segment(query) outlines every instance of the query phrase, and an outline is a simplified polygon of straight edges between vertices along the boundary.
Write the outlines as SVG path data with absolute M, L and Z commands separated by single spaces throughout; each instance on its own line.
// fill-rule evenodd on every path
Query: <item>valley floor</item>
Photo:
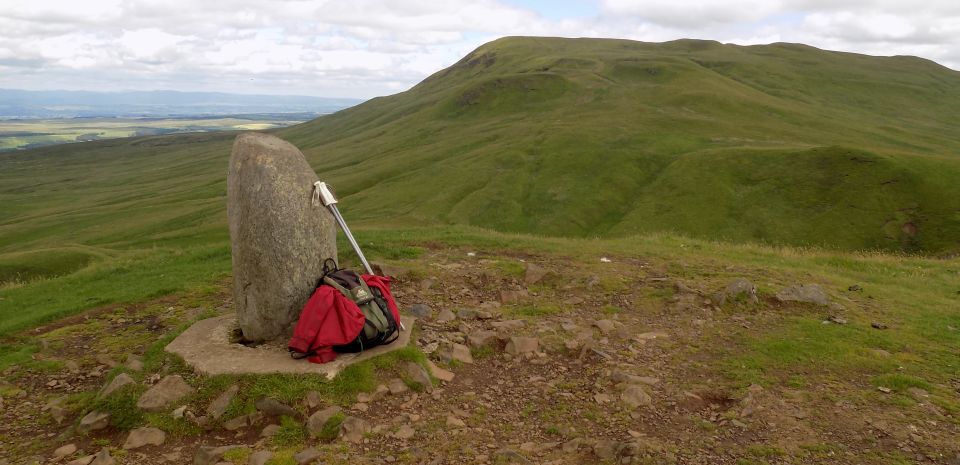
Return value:
M 960 460 L 960 324 L 958 263 L 900 257 L 843 255 L 723 245 L 660 237 L 642 241 L 557 241 L 505 235 L 437 234 L 430 238 L 371 231 L 372 241 L 389 244 L 378 251 L 398 280 L 394 286 L 401 308 L 421 313 L 411 347 L 352 367 L 331 382 L 312 376 L 200 376 L 161 349 L 192 321 L 231 311 L 228 282 L 157 299 L 97 308 L 7 338 L 8 348 L 22 343 L 27 356 L 3 369 L 0 457 L 11 463 L 65 463 L 103 451 L 116 463 L 254 463 L 272 453 L 269 464 L 296 464 L 302 450 L 314 448 L 315 459 L 300 463 L 527 463 L 560 464 L 599 463 L 766 464 L 808 463 L 955 464 Z M 140 394 L 169 374 L 182 376 L 196 391 L 156 413 L 143 412 L 134 406 Z M 774 296 L 785 287 L 814 282 L 827 291 L 831 305 L 781 301 Z M 123 450 L 130 428 L 153 426 L 166 432 L 164 443 Z M 78 434 L 77 422 L 92 409 L 111 413 L 109 427 Z M 209 403 L 234 384 L 240 387 L 220 418 L 205 418 Z M 742 278 L 758 286 L 756 302 L 747 294 L 718 299 L 729 283 Z M 124 372 L 136 382 L 104 400 L 95 398 L 102 386 Z M 438 366 L 434 388 L 417 384 L 410 363 Z M 266 395 L 297 410 L 293 417 L 277 418 L 256 401 Z M 316 429 L 307 418 L 333 405 L 343 411 Z M 67 443 L 78 447 L 64 458 L 54 458 L 54 451 Z M 359 436 L 336 438 L 340 421 Z M 469 355 L 450 351 L 452 343 L 470 346 Z M 174 419 L 173 410 L 186 405 L 184 416 Z

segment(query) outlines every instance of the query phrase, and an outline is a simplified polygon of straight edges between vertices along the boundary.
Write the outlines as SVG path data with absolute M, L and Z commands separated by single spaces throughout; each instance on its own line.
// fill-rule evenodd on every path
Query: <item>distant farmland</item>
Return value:
M 0 152 L 59 144 L 127 137 L 193 132 L 259 130 L 290 126 L 316 117 L 317 113 L 283 113 L 281 114 L 259 114 L 206 117 L 136 118 L 111 118 L 105 117 L 49 119 L 20 119 L 0 120 Z

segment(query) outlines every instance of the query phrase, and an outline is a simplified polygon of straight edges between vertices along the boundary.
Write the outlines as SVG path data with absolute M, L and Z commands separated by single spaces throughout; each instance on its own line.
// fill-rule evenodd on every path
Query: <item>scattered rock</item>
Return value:
M 527 324 L 522 320 L 505 320 L 491 323 L 492 327 L 500 331 L 507 332 L 511 332 L 519 330 L 524 328 Z
M 131 430 L 122 448 L 128 450 L 142 447 L 148 445 L 161 446 L 165 441 L 166 437 L 166 433 L 158 428 L 148 427 L 144 427 Z
M 661 380 L 658 378 L 632 375 L 619 370 L 612 372 L 609 379 L 615 383 L 638 384 L 654 385 L 658 384 Z
M 457 313 L 457 317 L 461 320 L 474 320 L 479 319 L 478 314 L 478 310 L 470 308 L 460 309 Z
M 148 411 L 159 411 L 168 405 L 178 401 L 184 397 L 193 393 L 194 389 L 190 386 L 178 375 L 170 375 L 163 377 L 159 382 L 144 393 L 137 402 L 138 407 Z
M 620 447 L 620 443 L 610 440 L 598 440 L 593 448 L 594 454 L 599 458 L 606 460 L 610 460 L 619 456 Z
M 186 405 L 174 409 L 171 414 L 174 419 L 179 419 L 184 417 L 187 407 Z
M 562 444 L 561 448 L 564 453 L 571 454 L 576 453 L 579 449 L 581 442 L 582 442 L 580 438 L 574 438 Z
M 886 324 L 878 322 L 874 322 L 870 324 L 872 328 L 877 329 L 884 330 L 890 328 Z
M 862 286 L 859 285 L 859 284 L 855 284 L 848 287 L 848 291 L 853 292 L 858 292 L 863 290 Z
M 441 360 L 448 361 L 455 360 L 464 363 L 474 363 L 470 349 L 465 345 L 457 343 L 451 343 L 440 352 L 440 356 Z
M 402 425 L 398 430 L 393 436 L 398 439 L 405 440 L 413 438 L 417 432 L 411 426 L 407 425 Z
M 318 391 L 308 391 L 305 395 L 305 403 L 308 409 L 315 409 L 319 407 L 322 403 L 322 397 Z
M 505 350 L 508 353 L 512 355 L 520 355 L 534 353 L 539 349 L 539 339 L 531 337 L 511 337 L 506 345 Z
M 95 359 L 99 364 L 104 365 L 110 368 L 115 368 L 119 364 L 112 359 L 109 355 L 100 353 L 96 355 Z
M 479 330 L 467 335 L 467 341 L 468 345 L 473 348 L 478 348 L 491 345 L 498 339 L 498 334 L 496 331 L 486 330 Z
M 400 395 L 409 391 L 409 387 L 404 383 L 402 379 L 398 378 L 392 378 L 388 383 L 388 387 L 392 395 Z
M 840 325 L 844 325 L 848 323 L 849 322 L 845 319 L 841 317 L 837 316 L 829 316 L 826 321 L 829 323 L 839 324 Z
M 453 415 L 449 415 L 446 419 L 446 424 L 448 427 L 461 428 L 466 426 L 465 422 Z
M 753 283 L 745 279 L 741 278 L 733 281 L 728 284 L 723 291 L 718 294 L 714 300 L 719 305 L 723 305 L 730 301 L 745 301 L 751 303 L 758 303 L 757 288 Z
M 830 303 L 830 299 L 819 284 L 807 284 L 805 285 L 796 285 L 785 288 L 776 294 L 777 300 L 781 302 L 799 302 L 810 303 L 822 306 L 828 306 Z
M 263 450 L 252 453 L 248 458 L 247 465 L 265 465 L 273 456 L 273 452 L 267 450 Z
M 270 424 L 263 428 L 260 434 L 260 438 L 270 438 L 274 436 L 278 433 L 280 429 L 280 425 L 274 424 Z
M 646 406 L 652 404 L 652 399 L 649 394 L 647 394 L 643 388 L 637 385 L 628 385 L 621 394 L 621 399 L 626 405 L 632 409 L 642 406 Z
M 528 285 L 536 284 L 541 281 L 546 275 L 548 271 L 542 267 L 533 263 L 528 262 L 526 266 L 524 278 L 524 282 Z
M 499 464 L 532 464 L 532 462 L 518 452 L 509 448 L 503 448 L 496 451 L 493 455 L 493 462 Z
M 420 385 L 428 392 L 433 392 L 433 384 L 429 374 L 427 372 L 422 366 L 414 362 L 407 362 L 405 366 L 405 371 L 408 377 L 415 383 Z
M 645 341 L 649 340 L 660 339 L 669 337 L 668 333 L 662 332 L 646 332 L 637 335 L 633 338 L 639 341 Z
M 283 416 L 287 416 L 291 418 L 295 418 L 299 417 L 299 413 L 291 407 L 275 399 L 268 397 L 261 397 L 255 401 L 255 406 L 257 410 L 268 416 L 274 416 L 278 417 Z
M 606 335 L 613 331 L 617 327 L 616 322 L 608 319 L 603 319 L 594 321 L 593 326 L 597 327 L 600 330 L 601 334 Z
M 222 424 L 223 428 L 229 431 L 235 431 L 248 426 L 252 424 L 251 415 L 243 415 L 224 421 Z
M 436 321 L 441 323 L 448 322 L 452 321 L 456 319 L 456 315 L 448 309 L 441 310 L 436 318 Z
M 307 423 L 307 428 L 310 435 L 316 437 L 320 435 L 325 424 L 335 415 L 341 412 L 343 410 L 338 406 L 330 406 L 325 409 L 317 411 L 308 418 Z
M 134 371 L 142 371 L 144 367 L 142 359 L 140 357 L 133 354 L 129 354 L 127 358 L 125 363 L 126 367 Z
M 120 373 L 115 377 L 106 385 L 102 388 L 98 396 L 102 398 L 107 397 L 126 386 L 135 384 L 135 380 L 129 375 L 125 373 Z
M 299 465 L 306 465 L 313 462 L 321 456 L 321 453 L 315 448 L 310 447 L 294 455 L 293 458 L 297 463 Z
M 335 219 L 321 203 L 311 201 L 312 187 L 319 178 L 296 147 L 274 136 L 263 133 L 246 132 L 239 135 L 234 142 L 227 177 L 227 212 L 233 259 L 234 298 L 239 324 L 245 339 L 252 341 L 269 340 L 279 335 L 295 320 L 314 289 L 324 258 L 337 258 Z
M 109 425 L 110 415 L 109 413 L 100 411 L 91 411 L 81 419 L 77 427 L 77 431 L 83 434 L 98 430 L 105 428 Z
M 425 304 L 419 303 L 410 306 L 406 309 L 406 313 L 408 313 L 413 316 L 419 319 L 428 319 L 432 316 L 433 312 L 432 308 Z
M 515 303 L 520 301 L 529 297 L 529 292 L 525 289 L 521 290 L 500 290 L 500 302 L 504 304 Z
M 238 393 L 239 387 L 236 385 L 232 385 L 222 393 L 208 405 L 206 412 L 211 419 L 216 420 L 220 418 L 226 411 L 234 397 Z
M 433 376 L 438 379 L 445 382 L 451 382 L 455 378 L 455 374 L 452 372 L 436 366 L 433 362 L 428 360 L 428 366 Z
M 892 392 L 892 389 L 886 387 L 880 386 L 879 388 L 878 386 L 878 391 L 889 394 L 890 393 Z
M 201 446 L 194 455 L 193 465 L 213 465 L 220 461 L 220 460 L 227 451 L 240 447 L 235 445 L 228 445 L 226 446 L 221 446 L 217 447 L 209 446 Z
M 89 465 L 94 459 L 96 455 L 88 455 L 86 456 L 82 457 L 72 460 L 65 465 Z
M 116 463 L 114 459 L 110 454 L 107 448 L 103 448 L 96 454 L 91 462 L 89 462 L 89 465 L 113 465 Z
M 49 405 L 49 409 L 48 410 L 55 421 L 59 424 L 65 419 L 69 412 L 67 409 L 58 403 L 54 403 Z
M 53 452 L 53 456 L 56 458 L 66 457 L 73 454 L 77 451 L 77 446 L 74 443 L 68 444 L 62 446 L 58 448 Z
M 364 435 L 370 431 L 370 427 L 368 423 L 362 419 L 355 417 L 347 416 L 341 424 L 339 436 L 345 441 L 355 443 L 362 441 Z

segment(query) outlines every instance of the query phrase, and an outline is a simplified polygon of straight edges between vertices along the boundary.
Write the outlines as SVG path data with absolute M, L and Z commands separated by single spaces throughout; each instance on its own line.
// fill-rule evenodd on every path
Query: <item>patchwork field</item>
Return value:
M 0 151 L 5 151 L 59 144 L 139 136 L 195 132 L 261 130 L 284 127 L 314 118 L 316 114 L 258 114 L 224 117 L 162 118 L 107 118 L 29 119 L 0 120 Z

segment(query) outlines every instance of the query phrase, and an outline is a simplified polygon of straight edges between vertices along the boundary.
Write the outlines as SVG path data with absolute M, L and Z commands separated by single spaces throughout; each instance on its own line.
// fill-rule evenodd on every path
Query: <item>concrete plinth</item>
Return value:
M 407 346 L 415 320 L 413 317 L 403 316 L 402 321 L 407 329 L 400 332 L 399 338 L 389 345 L 381 346 L 356 354 L 339 354 L 336 360 L 323 364 L 316 364 L 303 360 L 292 359 L 285 347 L 277 344 L 265 344 L 255 347 L 248 347 L 241 344 L 230 342 L 230 334 L 237 326 L 237 318 L 235 313 L 198 321 L 165 347 L 165 351 L 181 356 L 196 372 L 205 375 L 238 374 L 299 373 L 308 373 L 321 374 L 332 380 L 341 370 L 350 365 Z

